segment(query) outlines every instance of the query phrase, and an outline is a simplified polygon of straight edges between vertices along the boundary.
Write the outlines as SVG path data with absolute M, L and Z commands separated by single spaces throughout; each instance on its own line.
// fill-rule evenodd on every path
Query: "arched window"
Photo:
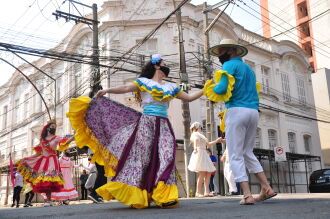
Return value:
M 305 150 L 306 152 L 310 152 L 311 144 L 311 136 L 306 134 L 307 135 L 303 135 L 304 143 Z
M 256 135 L 255 144 L 255 148 L 261 148 L 261 129 L 259 128 L 257 128 Z
M 269 147 L 272 151 L 277 145 L 277 134 L 276 130 L 270 129 L 269 128 L 268 133 Z
M 291 153 L 296 153 L 296 134 L 292 132 L 288 132 L 288 137 L 289 149 Z

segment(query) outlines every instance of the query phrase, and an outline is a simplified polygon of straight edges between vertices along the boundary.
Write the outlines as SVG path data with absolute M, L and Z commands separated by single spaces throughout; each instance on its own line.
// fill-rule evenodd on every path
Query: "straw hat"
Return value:
M 234 40 L 230 39 L 224 39 L 222 40 L 221 40 L 220 44 L 212 47 L 209 50 L 210 55 L 217 56 L 220 54 L 222 49 L 225 48 L 236 48 L 237 50 L 237 55 L 242 57 L 246 55 L 248 53 L 248 49 L 245 47 L 236 43 Z

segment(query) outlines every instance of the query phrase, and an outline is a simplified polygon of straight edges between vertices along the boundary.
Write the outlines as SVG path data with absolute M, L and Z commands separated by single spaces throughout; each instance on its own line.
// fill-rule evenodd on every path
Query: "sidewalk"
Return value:
M 94 203 L 90 200 L 72 200 L 74 201 L 70 201 L 69 204 L 70 205 L 88 204 L 92 204 Z M 31 203 L 34 205 L 31 207 L 22 207 L 25 205 L 21 203 L 19 208 L 28 208 L 39 207 L 43 207 L 44 203 Z M 0 210 L 3 209 L 17 209 L 16 206 L 12 208 L 11 207 L 11 203 L 8 205 L 0 205 Z M 56 201 L 53 202 L 54 206 L 58 206 L 58 202 Z M 109 201 L 104 201 L 105 203 Z

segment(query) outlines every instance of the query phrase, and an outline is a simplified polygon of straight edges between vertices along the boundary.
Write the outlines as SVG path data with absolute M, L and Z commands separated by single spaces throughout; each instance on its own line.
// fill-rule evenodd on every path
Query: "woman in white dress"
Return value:
M 194 150 L 191 156 L 188 168 L 190 171 L 198 173 L 196 193 L 195 197 L 210 197 L 209 189 L 210 177 L 212 173 L 216 170 L 206 150 L 208 146 L 209 147 L 221 141 L 223 138 L 219 138 L 209 143 L 208 140 L 203 134 L 201 134 L 202 130 L 202 126 L 199 122 L 195 122 L 190 126 L 191 136 L 190 140 L 194 148 Z M 201 194 L 202 188 L 204 182 L 204 196 Z

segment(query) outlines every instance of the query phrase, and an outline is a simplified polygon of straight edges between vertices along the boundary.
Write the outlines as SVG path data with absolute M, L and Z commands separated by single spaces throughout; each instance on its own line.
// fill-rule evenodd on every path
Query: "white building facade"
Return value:
M 329 38 L 330 30 L 330 1 L 326 0 L 296 0 L 292 1 L 278 0 L 261 0 L 260 3 L 262 7 L 261 14 L 263 22 L 263 34 L 267 37 L 273 37 L 277 40 L 290 40 L 298 44 L 303 48 L 308 57 L 309 61 L 315 72 L 312 76 L 315 104 L 318 109 L 317 114 L 318 119 L 327 122 L 319 122 L 318 125 L 323 159 L 325 167 L 330 167 L 330 140 L 329 136 L 330 124 L 330 93 L 329 89 L 330 49 L 330 42 Z
M 311 74 L 308 69 L 308 58 L 299 46 L 289 41 L 281 41 L 267 40 L 263 37 L 246 30 L 241 26 L 233 22 L 225 13 L 210 32 L 210 46 L 214 45 L 224 38 L 231 38 L 248 47 L 249 53 L 244 59 L 255 71 L 258 81 L 263 84 L 261 96 L 260 120 L 256 140 L 256 148 L 268 150 L 280 145 L 284 147 L 287 152 L 320 156 L 320 144 L 317 123 L 309 118 L 315 118 L 314 99 L 311 78 Z M 0 181 L 0 200 L 2 204 L 12 193 L 7 188 L 8 182 L 8 174 L 9 152 L 15 161 L 32 154 L 32 147 L 38 143 L 39 135 L 42 127 L 48 119 L 44 104 L 32 86 L 16 71 L 8 82 L 0 88 L 0 165 L 2 169 Z M 151 1 L 146 7 L 142 7 L 143 1 L 105 1 L 99 13 L 100 25 L 99 43 L 101 64 L 110 65 L 115 62 L 108 57 L 118 56 L 143 39 L 145 35 L 162 21 L 173 9 L 173 1 Z M 57 135 L 73 134 L 69 122 L 65 115 L 68 110 L 68 103 L 71 97 L 88 94 L 91 70 L 90 65 L 66 62 L 44 58 L 40 58 L 33 63 L 56 79 L 56 89 L 53 81 L 29 65 L 23 65 L 18 68 L 28 76 L 40 90 L 50 109 L 50 113 L 54 117 L 54 102 L 56 93 L 56 119 L 58 123 Z M 182 8 L 182 15 L 184 31 L 185 49 L 187 53 L 188 72 L 190 83 L 202 83 L 201 69 L 199 65 L 203 46 L 202 6 L 196 6 L 189 3 Z M 172 80 L 177 81 L 178 73 L 178 35 L 175 17 L 171 17 L 137 52 L 146 56 L 159 52 L 169 64 L 172 70 Z M 74 26 L 66 38 L 54 50 L 87 55 L 91 55 L 91 44 L 92 33 L 86 25 L 80 24 Z M 286 163 L 278 164 L 280 173 L 279 177 L 282 184 L 278 189 L 282 192 L 291 192 L 287 185 L 288 177 L 297 184 L 303 184 L 295 187 L 295 192 L 306 192 L 306 181 L 304 165 L 295 164 L 296 175 L 288 176 Z M 138 74 L 125 71 L 118 71 L 113 74 L 114 70 L 102 67 L 101 70 L 103 87 L 116 86 L 133 81 Z M 183 130 L 181 102 L 175 99 L 171 104 L 169 111 L 169 117 L 178 140 L 183 139 Z M 191 121 L 205 121 L 205 97 L 190 103 Z M 138 105 L 133 100 L 133 93 L 123 95 L 111 95 L 111 98 L 138 109 Z M 131 59 L 122 67 L 139 72 L 142 66 L 136 63 L 143 63 L 143 56 L 135 55 L 136 59 Z M 182 145 L 178 147 L 177 166 L 183 178 L 184 170 Z M 264 162 L 265 170 L 269 180 L 276 181 L 275 177 L 268 174 L 269 162 Z M 319 164 L 309 163 L 308 174 L 313 169 L 317 168 Z M 218 103 L 215 107 L 215 115 L 224 107 Z M 220 68 L 218 61 L 214 59 L 214 69 Z M 209 14 L 210 20 L 216 15 L 216 11 Z M 220 121 L 216 120 L 213 124 L 218 125 Z M 252 187 L 256 192 L 258 187 Z

